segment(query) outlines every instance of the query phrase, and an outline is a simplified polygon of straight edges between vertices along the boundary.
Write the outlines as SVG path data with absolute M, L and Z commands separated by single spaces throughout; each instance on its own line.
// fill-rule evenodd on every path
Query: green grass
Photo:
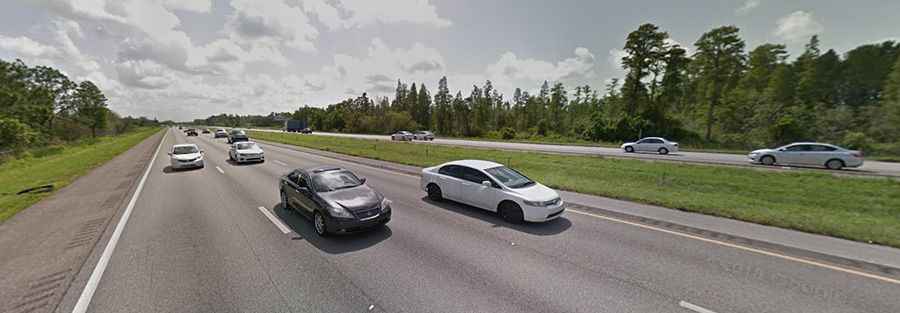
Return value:
M 250 132 L 252 138 L 290 144 L 334 152 L 418 166 L 432 166 L 446 161 L 462 159 L 483 159 L 508 164 L 536 180 L 555 188 L 657 205 L 682 210 L 724 217 L 861 241 L 900 247 L 900 182 L 887 179 L 840 177 L 826 173 L 765 171 L 757 169 L 641 161 L 637 160 L 479 149 L 437 145 L 427 145 L 360 139 L 259 132 Z
M 0 164 L 0 222 L 7 220 L 20 211 L 48 196 L 53 193 L 29 193 L 21 195 L 15 195 L 18 191 L 28 188 L 48 184 L 53 184 L 55 190 L 62 188 L 90 170 L 101 165 L 159 131 L 159 128 L 145 128 L 114 137 L 105 137 L 70 145 L 36 150 L 31 156 L 12 160 Z

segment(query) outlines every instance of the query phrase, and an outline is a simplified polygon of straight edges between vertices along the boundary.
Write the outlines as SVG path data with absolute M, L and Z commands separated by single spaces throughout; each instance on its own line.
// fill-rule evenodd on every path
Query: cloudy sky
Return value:
M 452 91 L 467 91 L 489 79 L 507 96 L 516 87 L 534 91 L 545 80 L 602 87 L 609 78 L 623 76 L 618 64 L 626 34 L 644 22 L 652 22 L 669 32 L 673 40 L 690 48 L 702 32 L 721 25 L 737 25 L 750 48 L 765 42 L 785 43 L 795 55 L 812 34 L 819 34 L 824 49 L 833 48 L 841 53 L 860 44 L 900 37 L 900 0 L 833 1 L 829 0 L 678 0 L 583 1 L 501 0 L 6 0 L 0 2 L 0 58 L 8 60 L 19 58 L 32 65 L 41 64 L 57 67 L 76 80 L 90 79 L 103 88 L 114 110 L 125 115 L 153 116 L 162 119 L 187 120 L 224 112 L 264 114 L 274 111 L 291 111 L 301 105 L 320 106 L 366 92 L 372 95 L 391 95 L 398 78 L 408 82 L 424 82 L 433 93 L 440 77 L 446 74 Z

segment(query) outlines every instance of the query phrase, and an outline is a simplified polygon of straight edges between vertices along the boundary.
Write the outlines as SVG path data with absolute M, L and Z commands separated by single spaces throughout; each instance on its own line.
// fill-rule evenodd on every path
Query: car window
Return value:
M 253 149 L 256 145 L 255 143 L 251 143 L 243 142 L 244 143 L 240 143 L 236 144 L 236 149 L 241 150 Z
M 812 145 L 811 147 L 811 151 L 824 152 L 838 150 L 835 148 L 830 146 L 820 145 Z
M 479 184 L 485 181 L 491 181 L 491 179 L 485 174 L 477 170 L 470 168 L 461 166 L 460 168 L 461 178 L 468 181 Z
M 198 149 L 194 146 L 182 146 L 178 147 L 174 147 L 173 152 L 175 154 L 188 154 L 197 153 Z
M 317 192 L 326 192 L 359 186 L 363 183 L 358 177 L 351 172 L 346 170 L 338 170 L 334 171 L 328 171 L 315 174 L 312 178 L 313 186 Z
M 459 166 L 455 165 L 448 165 L 441 167 L 438 172 L 440 174 L 458 178 L 462 178 L 460 176 L 459 170 Z
M 492 168 L 486 170 L 486 172 L 492 176 L 501 183 L 511 188 L 520 188 L 532 185 L 534 184 L 534 182 L 522 174 L 510 168 L 503 166 Z
M 797 152 L 808 151 L 810 150 L 809 145 L 795 145 L 793 146 L 788 147 L 784 150 L 792 152 Z

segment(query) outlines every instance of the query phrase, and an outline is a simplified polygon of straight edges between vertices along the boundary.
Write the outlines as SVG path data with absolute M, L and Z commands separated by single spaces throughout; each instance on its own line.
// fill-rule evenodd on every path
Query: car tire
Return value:
M 322 237 L 326 237 L 330 234 L 326 224 L 324 216 L 319 212 L 315 212 L 313 218 L 314 230 L 318 236 Z
M 662 155 L 665 155 L 669 153 L 669 150 L 668 149 L 663 147 L 658 150 L 658 153 Z
M 831 170 L 842 170 L 845 165 L 843 161 L 839 159 L 831 159 L 825 163 L 825 167 Z
M 524 215 L 522 210 L 520 206 L 514 202 L 508 201 L 504 201 L 499 205 L 498 212 L 503 219 L 508 222 L 514 224 L 521 224 L 524 220 Z
M 433 183 L 429 184 L 426 188 L 427 190 L 428 198 L 433 201 L 439 202 L 443 200 L 442 193 L 442 192 L 439 186 Z
M 624 149 L 624 151 L 628 153 L 632 153 L 634 152 L 634 148 L 631 146 L 626 146 Z
M 775 164 L 776 162 L 775 158 L 774 157 L 769 155 L 766 155 L 760 158 L 760 163 L 767 166 L 771 166 Z

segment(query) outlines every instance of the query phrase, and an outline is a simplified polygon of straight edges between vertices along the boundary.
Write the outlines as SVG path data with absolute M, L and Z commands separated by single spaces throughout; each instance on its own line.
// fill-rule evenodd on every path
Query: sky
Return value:
M 694 51 L 693 43 L 706 31 L 722 25 L 736 25 L 749 50 L 762 43 L 783 43 L 794 56 L 800 53 L 811 35 L 818 34 L 823 48 L 843 53 L 861 44 L 900 39 L 900 0 L 833 1 L 829 0 L 632 0 L 628 1 L 454 0 L 0 0 L 0 59 L 21 59 L 28 64 L 54 66 L 76 81 L 92 80 L 108 95 L 110 108 L 121 114 L 185 121 L 221 113 L 256 114 L 292 111 L 301 106 L 323 106 L 365 93 L 372 97 L 392 95 L 398 80 L 426 85 L 433 95 L 440 77 L 447 76 L 451 92 L 462 91 L 464 95 L 487 80 L 508 97 L 517 86 L 527 91 L 537 90 L 543 81 L 562 82 L 569 88 L 587 84 L 599 90 L 611 79 L 623 77 L 620 61 L 626 35 L 644 23 L 651 22 L 670 34 L 671 41 Z

